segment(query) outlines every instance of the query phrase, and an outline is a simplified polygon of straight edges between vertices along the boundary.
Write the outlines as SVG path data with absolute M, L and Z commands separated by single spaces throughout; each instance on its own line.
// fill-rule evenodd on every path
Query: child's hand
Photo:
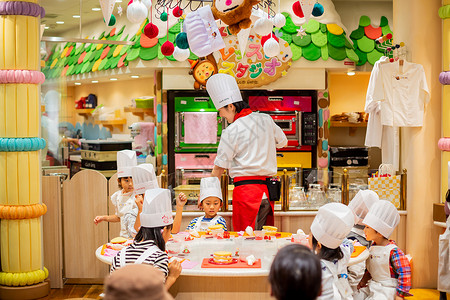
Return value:
M 180 262 L 177 260 L 175 260 L 171 262 L 168 267 L 169 271 L 168 277 L 169 276 L 176 279 L 177 278 L 178 278 L 181 273 L 182 269 Z
M 135 198 L 135 202 L 138 208 L 138 211 L 141 212 L 142 212 L 144 199 L 142 194 L 138 195 L 136 195 Z
M 176 203 L 177 208 L 178 207 L 182 207 L 186 204 L 187 200 L 187 198 L 185 194 L 181 192 L 178 196 Z
M 104 221 L 104 217 L 102 216 L 96 216 L 94 219 L 94 224 L 97 225 L 101 222 Z

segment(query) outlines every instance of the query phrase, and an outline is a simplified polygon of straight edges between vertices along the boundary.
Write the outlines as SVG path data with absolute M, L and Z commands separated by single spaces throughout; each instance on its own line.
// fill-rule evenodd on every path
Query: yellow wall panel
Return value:
M 5 137 L 6 135 L 6 98 L 5 94 L 6 86 L 5 84 L 0 84 L 0 135 L 1 137 Z M 1 58 L 0 56 L 0 60 L 1 62 Z M 0 29 L 1 31 L 1 27 Z
M 29 179 L 30 181 L 29 174 L 29 163 L 30 165 L 29 156 L 28 152 L 18 152 L 18 176 L 19 180 L 18 185 L 18 201 L 20 205 L 28 205 L 30 202 L 30 190 Z
M 18 166 L 17 153 L 13 152 L 7 153 L 6 166 L 7 182 L 6 180 L 7 198 L 7 204 L 12 205 L 18 205 L 18 169 L 17 171 Z
M 23 84 L 17 84 L 17 96 L 16 98 L 17 102 L 16 123 L 17 133 L 17 137 L 28 137 L 28 118 L 29 120 L 28 109 L 29 105 L 28 100 L 28 92 L 27 85 Z
M 27 58 L 28 41 L 27 34 L 28 29 L 27 28 L 27 18 L 31 18 L 26 16 L 16 16 L 16 30 L 15 35 L 16 35 L 15 39 L 16 39 L 15 49 L 16 65 L 16 69 L 28 69 Z
M 442 41 L 443 65 L 443 70 L 445 71 L 449 71 L 450 69 L 450 19 L 444 19 L 443 22 L 442 37 L 443 37 Z
M 0 69 L 5 69 L 5 56 L 4 49 L 5 45 L 4 42 L 1 46 L 0 44 Z M 5 18 L 4 16 L 0 16 L 0 41 L 3 41 L 4 39 L 4 28 Z
M 38 137 L 40 128 L 40 107 L 39 90 L 39 86 L 34 84 L 28 84 L 28 128 L 28 137 Z
M 9 269 L 1 271 L 8 272 L 20 272 L 20 260 L 19 247 L 20 243 L 19 220 L 2 220 L 2 222 L 9 222 L 9 227 L 8 229 L 9 233 L 8 240 L 9 262 Z
M 30 219 L 30 224 L 31 234 L 30 238 L 31 250 L 31 267 L 34 271 L 35 270 L 42 268 L 42 257 L 41 253 L 42 249 L 41 244 L 41 225 L 40 218 L 36 218 L 34 219 Z
M 445 85 L 443 86 L 442 107 L 442 127 L 443 137 L 450 137 L 450 85 Z
M 15 84 L 6 84 L 6 91 L 5 96 L 6 100 L 5 111 L 6 117 L 5 115 L 6 121 L 6 130 L 5 137 L 17 137 L 17 111 L 16 107 L 17 101 L 17 93 Z
M 7 172 L 6 164 L 7 158 L 6 160 L 7 154 L 6 152 L 0 152 L 0 182 L 3 182 L 4 184 L 2 188 L 0 188 L 0 204 L 3 205 L 7 204 L 7 175 L 6 170 Z
M 30 254 L 32 250 L 31 247 L 31 242 L 30 238 L 32 234 L 31 229 L 30 222 L 29 219 L 19 221 L 20 237 L 20 246 L 19 250 L 20 260 L 20 272 L 28 272 L 33 271 L 31 263 L 31 259 Z
M 3 40 L 4 45 L 5 65 L 5 69 L 16 69 L 16 59 L 15 55 L 16 55 L 15 51 L 16 43 L 16 31 L 15 16 L 5 16 L 4 37 L 4 42 Z
M 29 69 L 34 70 L 39 70 L 39 63 L 38 56 L 40 47 L 39 46 L 39 37 L 40 39 L 39 30 L 39 26 L 38 19 L 33 17 L 27 17 L 28 19 L 28 46 L 27 53 L 28 65 Z
M 40 175 L 41 177 L 40 168 L 40 162 L 39 151 L 34 151 L 32 152 L 28 152 L 29 156 L 29 183 L 30 193 L 29 204 L 35 204 L 40 202 L 41 189 L 40 188 L 41 184 L 40 183 Z
M 9 270 L 9 242 L 8 244 L 9 238 L 9 224 L 7 220 L 0 222 L 0 226 L 1 234 L 0 232 L 1 241 L 0 245 L 1 249 L 1 262 L 2 270 L 4 271 Z

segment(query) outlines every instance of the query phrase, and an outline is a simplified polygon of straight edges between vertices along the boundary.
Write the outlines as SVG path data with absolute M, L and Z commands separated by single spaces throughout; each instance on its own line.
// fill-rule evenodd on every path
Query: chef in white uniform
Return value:
M 212 176 L 220 177 L 225 169 L 229 169 L 229 174 L 233 179 L 235 187 L 233 191 L 233 231 L 243 231 L 248 226 L 259 229 L 264 225 L 273 225 L 273 202 L 268 200 L 277 198 L 277 191 L 270 193 L 268 189 L 272 187 L 270 178 L 277 174 L 276 148 L 283 148 L 287 143 L 287 138 L 282 130 L 269 115 L 252 112 L 247 103 L 243 101 L 238 85 L 234 77 L 226 74 L 215 74 L 207 81 L 206 88 L 220 116 L 225 118 L 230 124 L 222 133 L 213 169 Z
M 132 171 L 132 167 L 137 166 L 136 152 L 128 150 L 117 151 L 117 164 L 118 184 L 121 189 L 113 194 L 111 197 L 111 201 L 115 208 L 115 214 L 113 215 L 96 216 L 93 223 L 97 224 L 103 221 L 112 222 L 121 222 L 120 236 L 125 237 L 129 237 L 125 223 L 122 222 L 122 218 L 128 211 L 132 209 L 134 205 Z

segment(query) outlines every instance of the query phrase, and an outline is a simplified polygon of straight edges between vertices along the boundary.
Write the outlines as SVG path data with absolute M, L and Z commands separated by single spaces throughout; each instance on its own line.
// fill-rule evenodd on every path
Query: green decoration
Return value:
M 112 69 L 116 68 L 121 57 L 122 56 L 118 56 L 116 57 L 111 59 L 111 69 Z
M 318 31 L 319 31 L 320 27 L 320 23 L 317 21 L 313 19 L 310 19 L 306 25 L 305 30 L 305 32 L 312 34 Z
M 129 51 L 131 47 L 131 45 L 124 45 L 121 50 L 119 56 L 121 56 L 126 53 L 129 52 Z
M 345 47 L 349 49 L 353 49 L 354 47 L 347 38 L 344 37 L 345 43 Z
M 124 25 L 123 25 L 117 34 L 117 35 L 121 35 L 123 33 L 126 26 Z
M 73 65 L 78 62 L 77 61 L 76 57 L 69 57 L 68 65 L 69 63 L 69 65 Z
M 170 61 L 176 61 L 176 59 L 172 56 L 174 55 L 169 55 L 171 56 L 166 56 L 166 60 L 167 59 Z
M 194 60 L 198 59 L 198 56 L 191 52 L 190 57 L 189 55 L 189 59 Z
M 92 55 L 92 53 L 91 52 L 87 52 L 83 60 L 83 62 L 87 62 L 91 60 L 90 59 Z
M 335 35 L 329 32 L 327 34 L 328 41 L 329 43 L 330 44 L 337 48 L 341 48 L 345 46 L 345 41 L 346 39 L 344 35 Z
M 159 45 L 156 47 L 158 48 L 158 52 L 157 56 L 159 60 L 161 60 L 165 58 L 166 57 L 162 54 L 161 50 L 161 46 Z
M 302 57 L 302 48 L 298 46 L 293 43 L 290 46 L 292 53 L 292 60 L 295 61 L 296 61 Z
M 167 21 L 168 17 L 168 16 L 167 12 L 163 12 L 160 16 L 161 21 L 165 21 L 163 22 Z
M 181 32 L 176 36 L 175 41 L 176 46 L 180 48 L 181 49 L 188 49 L 189 47 L 188 41 L 187 38 L 187 34 L 185 32 Z
M 359 61 L 359 57 L 358 56 L 354 50 L 349 48 L 345 48 L 346 54 L 348 58 L 356 63 Z
M 76 48 L 75 55 L 77 55 L 81 53 L 84 49 L 83 45 L 80 45 L 80 46 Z
M 357 55 L 358 55 L 359 59 L 357 63 L 357 67 L 358 66 L 364 65 L 367 61 L 367 54 L 363 52 L 358 49 L 356 49 L 354 50 Z
M 156 58 L 158 54 L 158 47 L 156 44 L 156 46 L 149 48 L 140 48 L 139 57 L 143 60 L 147 60 L 145 61 L 151 60 Z
M 299 29 L 299 26 L 296 26 L 293 22 L 289 14 L 290 13 L 285 12 L 281 13 L 285 16 L 286 20 L 286 24 L 281 28 L 285 31 L 292 34 L 297 33 L 297 29 Z
M 377 61 L 383 56 L 383 52 L 379 52 L 378 50 L 374 49 L 374 50 L 367 54 L 367 59 L 370 64 L 374 65 L 376 61 Z
M 316 46 L 312 43 L 311 42 L 308 46 L 304 47 L 302 47 L 302 54 L 304 58 L 310 61 L 315 61 L 321 57 L 321 49 Z
M 320 23 L 320 29 L 322 33 L 326 33 L 327 31 L 327 29 L 326 24 L 324 24 Z
M 388 25 L 388 19 L 384 16 L 382 16 L 380 20 L 380 27 L 383 27 Z
M 324 98 L 328 98 L 328 92 L 324 92 L 323 95 Z
M 85 73 L 89 71 L 87 71 L 88 69 L 90 64 L 89 62 L 85 62 L 84 64 L 83 62 L 83 66 L 81 72 L 81 73 Z
M 293 43 L 292 42 L 292 35 L 286 31 L 282 29 L 279 29 L 279 32 L 282 33 L 281 39 L 282 39 L 288 43 L 289 44 Z
M 393 34 L 392 30 L 390 29 L 389 25 L 385 25 L 387 26 L 382 27 L 382 33 L 383 35 L 387 35 L 389 33 Z
M 107 65 L 108 59 L 106 58 L 104 58 L 101 62 L 98 68 L 99 71 L 104 70 L 106 63 Z
M 326 45 L 328 41 L 327 36 L 327 34 L 322 32 L 323 31 L 318 31 L 312 34 L 311 35 L 312 42 L 317 46 L 320 47 L 322 47 Z
M 67 69 L 66 75 L 71 75 L 74 73 L 72 73 L 75 68 L 74 64 L 73 66 L 72 64 L 70 67 L 69 65 L 68 71 Z
M 134 41 L 135 43 L 136 44 L 132 45 L 132 48 L 139 48 L 140 46 L 140 40 L 141 36 L 139 35 L 138 37 L 137 35 Z
M 101 40 L 105 35 L 105 31 L 101 33 L 98 39 L 99 40 Z
M 100 59 L 102 52 L 101 48 L 99 51 L 98 49 L 95 53 L 94 51 L 94 59 L 96 62 L 99 58 Z
M 328 60 L 329 56 L 328 47 L 329 46 L 325 45 L 321 47 L 321 56 L 323 60 Z
M 441 19 L 446 19 L 450 17 L 450 5 L 447 5 L 440 7 L 438 11 L 438 14 Z
M 298 36 L 295 34 L 293 34 L 292 37 L 293 43 L 301 47 L 305 47 L 308 46 L 311 42 L 311 36 L 312 35 L 308 34 L 304 36 Z
M 131 51 L 128 52 L 127 59 L 128 61 L 132 61 L 136 59 L 137 58 L 138 58 L 140 50 L 140 48 L 132 48 Z
M 113 45 L 110 49 L 107 55 L 108 60 L 109 59 L 113 56 L 114 52 L 117 47 L 117 45 Z
M 343 47 L 337 48 L 330 44 L 328 44 L 328 52 L 330 57 L 335 60 L 340 61 L 344 60 L 347 56 L 345 49 L 347 48 Z
M 182 23 L 181 22 L 177 22 L 176 24 L 172 26 L 169 30 L 169 33 L 177 34 L 181 32 Z
M 364 36 L 364 37 L 358 40 L 357 43 L 358 49 L 364 52 L 368 53 L 372 51 L 375 47 L 375 43 L 374 40 L 369 39 L 368 37 Z
M 371 21 L 369 17 L 367 16 L 362 16 L 360 17 L 359 26 L 365 27 L 370 25 L 371 23 Z

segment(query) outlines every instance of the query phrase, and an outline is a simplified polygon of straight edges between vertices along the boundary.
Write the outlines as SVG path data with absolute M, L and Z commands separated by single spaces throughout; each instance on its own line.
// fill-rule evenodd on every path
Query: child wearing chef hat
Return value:
M 171 235 L 171 231 L 173 226 L 173 222 L 170 190 L 158 188 L 146 190 L 144 200 L 142 212 L 140 215 L 141 226 L 132 244 L 127 247 L 122 249 L 114 258 L 112 263 L 111 272 L 119 268 L 129 264 L 147 264 L 152 265 L 163 272 L 166 278 L 165 284 L 168 289 L 176 280 L 181 272 L 181 264 L 177 261 L 173 261 L 169 266 L 168 256 L 165 250 L 165 245 Z
M 372 205 L 363 221 L 366 226 L 365 230 L 366 239 L 372 241 L 370 249 L 370 255 L 366 262 L 366 271 L 362 279 L 358 285 L 359 293 L 355 295 L 355 299 L 392 299 L 403 298 L 406 296 L 412 296 L 409 292 L 411 285 L 411 270 L 409 261 L 401 249 L 399 249 L 393 240 L 388 240 L 390 236 L 399 223 L 400 217 L 396 208 L 391 202 L 384 200 L 380 200 Z
M 347 239 L 359 242 L 363 246 L 368 247 L 370 242 L 366 240 L 364 232 L 365 225 L 362 223 L 370 208 L 373 204 L 379 201 L 379 197 L 374 191 L 368 190 L 360 190 L 350 202 L 348 206 L 352 211 L 354 215 L 355 219 L 355 224 L 347 237 Z M 361 280 L 364 274 L 366 266 L 364 261 L 348 267 L 349 284 L 352 288 L 353 292 L 357 292 L 357 285 Z
M 311 226 L 311 233 L 309 237 L 310 246 L 321 260 L 322 270 L 322 289 L 321 296 L 317 298 L 323 300 L 326 299 L 352 299 L 352 290 L 348 282 L 347 268 L 353 248 L 352 243 L 344 241 L 354 224 L 354 217 L 352 211 L 346 206 L 340 203 L 331 203 L 323 205 L 319 210 Z
M 131 210 L 125 214 L 124 219 L 127 228 L 127 232 L 130 237 L 135 237 L 141 226 L 140 217 L 140 213 L 142 213 L 144 198 L 147 190 L 152 189 L 159 188 L 157 178 L 152 164 L 142 164 L 132 168 L 132 174 L 134 185 L 134 194 L 136 206 Z M 187 199 L 184 193 L 180 193 L 177 200 L 177 205 L 176 214 L 173 225 L 172 233 L 176 233 L 179 231 L 181 224 L 182 211 Z
M 124 215 L 134 207 L 134 200 L 132 196 L 133 192 L 133 183 L 131 171 L 133 167 L 137 165 L 136 151 L 127 150 L 117 151 L 117 165 L 118 183 L 120 190 L 114 193 L 111 197 L 111 201 L 115 208 L 115 215 L 110 215 L 96 216 L 93 223 L 97 224 L 103 221 L 112 222 L 121 222 L 120 236 L 124 237 L 128 237 L 126 225 L 121 221 Z
M 206 231 L 209 226 L 217 225 L 218 224 L 222 225 L 225 231 L 227 230 L 226 220 L 222 217 L 217 214 L 222 205 L 222 195 L 220 183 L 219 179 L 216 177 L 209 177 L 205 178 L 202 178 L 200 184 L 200 194 L 198 200 L 198 206 L 204 211 L 205 215 L 193 219 L 186 228 L 187 230 Z

